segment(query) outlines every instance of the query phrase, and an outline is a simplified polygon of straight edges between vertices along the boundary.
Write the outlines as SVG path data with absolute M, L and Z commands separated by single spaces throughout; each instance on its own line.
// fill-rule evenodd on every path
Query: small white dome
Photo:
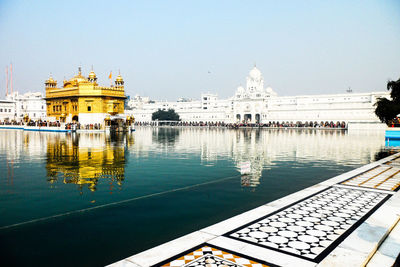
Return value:
M 237 89 L 237 93 L 242 93 L 246 90 L 241 86 L 239 86 Z
M 261 73 L 259 69 L 255 66 L 254 66 L 252 70 L 249 73 L 249 77 L 253 78 L 253 79 L 257 80 L 261 78 Z
M 266 90 L 266 92 L 272 96 L 277 96 L 277 93 L 270 87 L 268 87 L 264 90 Z

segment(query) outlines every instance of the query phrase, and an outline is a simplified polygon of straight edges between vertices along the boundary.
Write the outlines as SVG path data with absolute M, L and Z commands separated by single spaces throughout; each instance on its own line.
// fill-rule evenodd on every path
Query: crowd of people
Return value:
M 7 121 L 0 121 L 0 125 L 12 125 L 19 126 L 24 124 L 20 121 L 19 122 L 12 120 L 14 121 L 10 121 L 6 120 Z
M 161 122 L 154 121 L 150 122 L 135 122 L 134 125 L 137 126 L 160 126 L 203 127 L 215 127 L 238 128 L 248 127 L 261 128 L 331 128 L 346 128 L 347 124 L 343 121 L 334 123 L 333 121 L 329 122 L 328 121 L 324 122 L 323 121 L 319 122 L 315 121 L 315 122 L 309 121 L 311 122 L 279 122 L 271 121 L 267 123 L 236 123 L 214 122 L 194 122 L 172 121 L 163 121 Z M 14 121 L 0 121 L 0 125 L 23 125 L 41 127 L 61 127 L 62 124 L 58 121 L 54 122 L 44 121 L 40 120 L 36 121 L 31 120 L 27 123 L 20 122 Z M 103 125 L 98 123 L 91 124 L 69 123 L 65 123 L 65 129 L 74 129 L 91 130 L 99 130 L 103 129 Z
M 28 126 L 39 127 L 59 127 L 61 126 L 60 122 L 51 122 L 39 120 L 37 121 L 30 120 L 26 125 Z
M 85 125 L 78 123 L 67 123 L 63 124 L 58 121 L 52 122 L 44 120 L 36 120 L 38 121 L 31 120 L 27 122 L 11 120 L 13 121 L 6 120 L 2 121 L 0 119 L 0 125 L 21 126 L 42 127 L 60 127 L 65 126 L 65 129 L 72 129 L 76 124 L 76 129 L 94 130 L 98 130 L 103 129 L 102 125 L 98 123 L 90 124 L 85 124 Z
M 397 118 L 392 119 L 388 124 L 389 127 L 400 127 L 400 119 L 399 117 L 395 117 Z
M 60 122 L 49 122 L 40 120 L 36 121 L 31 120 L 28 122 L 19 121 L 11 120 L 13 121 L 5 120 L 4 121 L 0 121 L 0 125 L 20 126 L 24 126 L 24 125 L 28 126 L 41 127 L 59 127 L 61 126 Z
M 66 123 L 65 125 L 65 129 L 69 129 L 68 130 L 76 128 L 74 129 L 77 130 L 99 130 L 103 129 L 103 127 L 102 125 L 98 123 L 90 124 L 85 124 L 85 125 L 78 123 Z
M 323 121 L 319 122 L 315 121 L 305 122 L 279 122 L 271 121 L 267 123 L 236 123 L 214 122 L 197 122 L 167 121 L 157 122 L 154 121 L 150 122 L 134 122 L 135 126 L 177 126 L 202 127 L 220 127 L 233 128 L 254 127 L 259 128 L 263 127 L 280 128 L 342 128 L 346 128 L 346 122 L 339 122 L 334 123 L 333 121 L 329 122 L 328 121 L 324 122 Z

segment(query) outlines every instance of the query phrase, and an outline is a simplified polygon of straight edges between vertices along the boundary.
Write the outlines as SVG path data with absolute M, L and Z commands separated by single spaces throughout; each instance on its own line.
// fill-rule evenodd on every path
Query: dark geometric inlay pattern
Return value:
M 234 267 L 238 266 L 245 267 L 271 267 L 276 266 L 250 257 L 236 252 L 231 251 L 204 243 L 200 245 L 183 252 L 153 266 L 154 267 L 185 267 L 189 266 L 194 267 L 194 266 L 217 267 L 223 267 L 227 266 Z
M 212 255 L 206 255 L 196 260 L 185 266 L 192 267 L 204 267 L 208 266 L 223 267 L 227 266 L 232 267 L 242 266 L 233 262 L 225 260 L 216 256 Z
M 246 225 L 226 234 L 229 237 L 250 243 L 269 248 L 315 261 L 319 261 L 328 247 L 331 249 L 338 245 L 333 243 L 346 232 L 351 232 L 350 228 L 364 217 L 369 212 L 374 208 L 383 203 L 383 200 L 388 198 L 388 194 L 355 189 L 351 189 L 334 187 L 328 189 L 288 207 L 264 217 L 256 221 Z

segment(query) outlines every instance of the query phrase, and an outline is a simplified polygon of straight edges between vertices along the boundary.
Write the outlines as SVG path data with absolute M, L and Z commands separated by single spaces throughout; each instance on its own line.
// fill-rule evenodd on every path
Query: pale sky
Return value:
M 245 78 L 255 62 L 263 74 L 266 86 L 270 86 L 280 95 L 296 95 L 342 93 L 350 86 L 354 92 L 385 91 L 387 79 L 400 79 L 400 0 L 354 1 L 250 1 L 205 1 L 74 1 L 0 1 L 0 90 L 2 99 L 5 93 L 5 69 L 12 61 L 14 72 L 14 88 L 20 92 L 35 91 L 44 92 L 44 82 L 51 72 L 59 82 L 74 76 L 81 65 L 85 76 L 93 66 L 101 84 L 109 84 L 108 75 L 112 69 L 114 79 L 119 69 L 125 81 L 127 95 L 139 94 L 157 100 L 175 100 L 180 97 L 199 99 L 202 92 L 218 93 L 220 99 L 232 96 L 239 85 L 245 85 Z

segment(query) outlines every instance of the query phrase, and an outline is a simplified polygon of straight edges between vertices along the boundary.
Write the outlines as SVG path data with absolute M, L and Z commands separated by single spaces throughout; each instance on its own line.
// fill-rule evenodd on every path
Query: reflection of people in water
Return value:
M 255 157 L 252 161 L 249 160 L 240 162 L 239 164 L 241 176 L 241 186 L 244 187 L 249 187 L 253 188 L 253 189 L 259 185 L 260 181 L 259 181 L 262 175 L 262 165 L 261 161 L 259 157 Z
M 47 173 L 47 180 L 51 183 L 56 183 L 60 177 L 64 184 L 76 184 L 82 195 L 85 188 L 91 191 L 96 191 L 100 180 L 105 179 L 109 179 L 109 190 L 114 190 L 115 183 L 120 190 L 125 177 L 125 170 L 126 156 L 125 158 L 126 147 L 134 143 L 133 137 L 129 137 L 122 133 L 106 135 L 102 133 L 73 133 L 65 135 L 58 135 L 53 139 L 49 140 L 47 147 L 47 161 L 46 165 Z
M 241 175 L 241 186 L 244 187 L 251 188 L 253 192 L 260 183 L 259 179 L 260 181 L 261 174 L 260 176 L 253 174 L 243 174 L 245 175 Z
M 180 132 L 180 130 L 175 128 L 155 128 L 153 131 L 152 135 L 153 141 L 157 142 L 157 143 L 165 145 L 174 144 L 178 139 Z
M 242 175 L 241 178 L 241 186 L 244 187 L 249 187 L 250 185 L 250 176 L 248 175 Z

